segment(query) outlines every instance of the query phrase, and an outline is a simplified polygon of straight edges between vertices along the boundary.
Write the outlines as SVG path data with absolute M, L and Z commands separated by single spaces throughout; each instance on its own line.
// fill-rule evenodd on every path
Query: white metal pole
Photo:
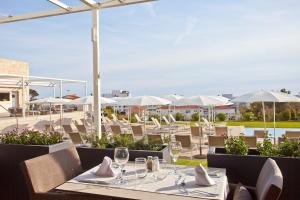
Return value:
M 53 86 L 53 98 L 57 97 L 56 96 L 56 89 L 54 84 Z
M 25 95 L 25 86 L 24 77 L 22 77 L 22 116 L 24 119 L 26 112 L 26 105 L 25 100 L 26 102 Z
M 87 82 L 85 82 L 84 86 L 85 92 L 85 96 L 89 95 L 87 93 Z
M 100 110 L 101 112 L 100 92 L 100 71 L 99 66 L 100 68 L 99 59 L 99 31 L 99 10 L 93 8 L 92 13 L 92 33 L 93 53 L 93 84 L 94 104 L 94 121 L 96 134 L 98 134 L 98 137 L 101 138 L 101 128 L 100 130 L 101 124 L 101 115 Z
M 263 114 L 264 128 L 265 135 L 267 133 L 266 130 L 266 122 L 265 113 L 265 109 L 264 102 L 262 102 Z
M 61 133 L 63 131 L 62 122 L 63 107 L 62 103 L 60 106 L 60 121 Z M 63 91 L 63 82 L 64 81 L 60 80 L 60 98 L 62 101 Z
M 273 111 L 274 117 L 273 115 L 274 122 L 273 120 L 274 125 L 273 123 L 274 127 L 273 135 L 274 139 L 273 137 L 274 143 L 275 145 L 276 141 L 275 134 L 276 136 L 275 132 L 276 128 L 276 105 L 274 101 L 273 103 Z

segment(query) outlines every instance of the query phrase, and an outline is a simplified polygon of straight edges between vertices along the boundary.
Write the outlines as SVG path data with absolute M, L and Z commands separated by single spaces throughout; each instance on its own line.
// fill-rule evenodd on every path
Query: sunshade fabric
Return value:
M 117 105 L 132 106 L 149 106 L 162 105 L 166 105 L 171 104 L 171 101 L 168 100 L 163 98 L 152 96 L 137 96 L 139 97 L 134 97 L 122 98 L 114 99 L 118 101 Z

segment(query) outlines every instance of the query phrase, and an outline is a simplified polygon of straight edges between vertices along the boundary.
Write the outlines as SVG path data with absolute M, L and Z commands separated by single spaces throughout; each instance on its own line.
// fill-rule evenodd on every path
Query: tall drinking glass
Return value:
M 123 170 L 125 166 L 129 159 L 129 153 L 128 148 L 124 147 L 116 147 L 114 153 L 114 160 L 120 169 L 120 176 L 117 177 L 118 181 L 118 184 L 125 184 L 126 182 L 123 178 Z
M 147 162 L 145 158 L 136 158 L 135 161 L 135 170 L 137 178 L 143 178 L 147 176 L 147 170 L 148 172 L 147 166 Z
M 177 141 L 175 142 L 170 142 L 169 145 L 169 149 L 170 155 L 172 158 L 173 163 L 174 167 L 173 175 L 174 174 L 176 175 L 177 174 L 176 165 L 176 161 L 178 160 L 180 153 L 182 149 L 181 142 Z

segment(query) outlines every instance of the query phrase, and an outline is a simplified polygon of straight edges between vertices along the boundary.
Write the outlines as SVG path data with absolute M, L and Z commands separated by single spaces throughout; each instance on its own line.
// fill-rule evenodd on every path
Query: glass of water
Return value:
M 126 182 L 123 178 L 123 170 L 125 166 L 129 159 L 129 153 L 128 148 L 124 147 L 116 147 L 114 153 L 114 160 L 120 169 L 120 176 L 117 177 L 118 181 L 118 184 L 125 184 Z
M 169 143 L 169 149 L 170 155 L 172 158 L 173 163 L 174 167 L 174 169 L 173 174 L 177 174 L 176 167 L 176 163 L 179 157 L 180 153 L 182 149 L 181 142 L 177 141 L 175 142 L 173 142 Z
M 135 161 L 135 170 L 137 178 L 143 178 L 147 176 L 147 162 L 145 158 L 136 158 Z

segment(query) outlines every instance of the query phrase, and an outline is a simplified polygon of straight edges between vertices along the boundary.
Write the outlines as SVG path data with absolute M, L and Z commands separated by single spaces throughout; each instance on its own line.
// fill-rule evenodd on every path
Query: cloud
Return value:
M 175 46 L 181 43 L 184 39 L 190 35 L 195 28 L 197 24 L 197 18 L 195 17 L 189 17 L 186 19 L 185 28 L 184 32 L 178 35 L 174 43 Z

